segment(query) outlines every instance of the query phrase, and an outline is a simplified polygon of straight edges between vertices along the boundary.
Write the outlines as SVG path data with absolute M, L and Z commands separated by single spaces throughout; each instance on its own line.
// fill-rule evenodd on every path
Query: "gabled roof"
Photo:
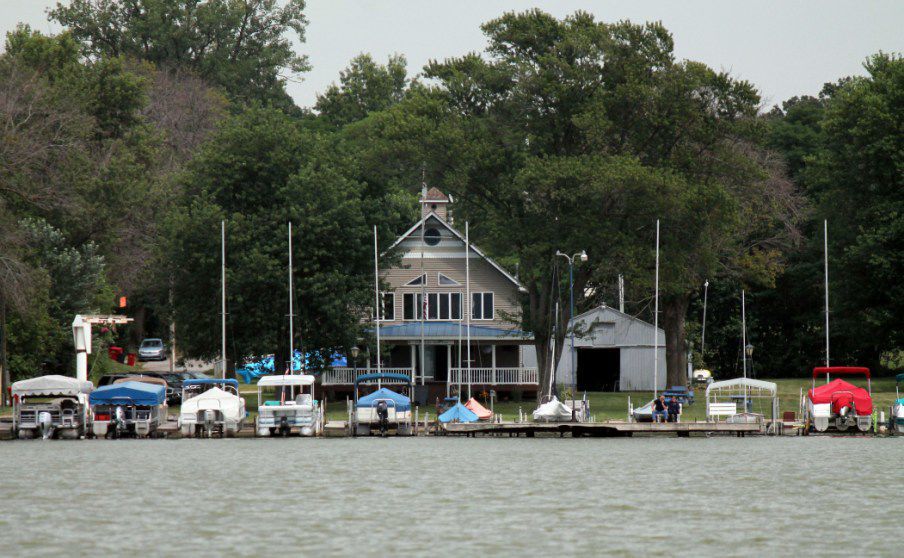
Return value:
M 449 197 L 436 187 L 431 187 L 426 193 L 425 197 L 420 201 L 425 202 L 448 202 L 450 201 Z
M 431 212 L 418 221 L 404 233 L 390 246 L 389 251 L 398 246 L 401 242 L 407 238 L 432 216 L 436 220 L 462 242 L 466 242 L 464 236 L 460 233 L 447 222 L 431 211 Z M 472 250 L 503 275 L 517 287 L 522 290 L 523 288 L 519 281 L 493 260 L 486 255 L 477 247 L 472 243 L 470 243 L 470 249 Z
M 649 327 L 651 328 L 655 325 L 641 319 L 618 310 L 603 304 L 593 308 L 573 317 L 569 322 L 570 323 L 583 319 L 594 313 L 606 311 L 611 311 L 619 317 L 623 317 Z M 659 331 L 664 331 L 662 327 L 658 327 Z

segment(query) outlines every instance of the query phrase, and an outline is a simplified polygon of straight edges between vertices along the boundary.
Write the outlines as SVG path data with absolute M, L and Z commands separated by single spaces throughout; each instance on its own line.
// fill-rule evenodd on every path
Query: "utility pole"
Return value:
M 828 263 L 828 249 L 827 226 L 827 220 L 824 220 L 824 267 L 825 299 L 825 366 L 830 367 L 830 352 L 829 319 L 829 286 Z
M 221 220 L 221 225 L 221 360 L 222 366 L 221 375 L 221 379 L 225 379 L 226 375 L 227 362 L 226 349 L 226 263 L 225 240 L 225 220 Z

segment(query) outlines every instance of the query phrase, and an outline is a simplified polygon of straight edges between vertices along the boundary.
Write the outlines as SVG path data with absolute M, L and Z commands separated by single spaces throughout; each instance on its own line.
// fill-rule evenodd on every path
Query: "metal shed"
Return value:
M 574 345 L 576 354 L 572 354 L 570 337 L 566 336 L 562 353 L 556 371 L 556 382 L 572 386 L 572 362 L 576 363 L 578 391 L 652 391 L 654 382 L 654 325 L 604 305 L 576 316 L 569 325 L 576 324 Z M 663 329 L 658 329 L 658 390 L 666 389 L 666 360 L 665 335 Z

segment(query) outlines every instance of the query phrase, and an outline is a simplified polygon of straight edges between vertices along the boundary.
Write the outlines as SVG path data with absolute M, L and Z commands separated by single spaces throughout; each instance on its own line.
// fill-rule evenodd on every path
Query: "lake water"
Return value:
M 686 555 L 740 556 L 837 555 L 901 556 L 904 551 L 904 438 L 717 438 L 677 439 L 470 439 L 464 438 L 167 440 L 46 442 L 24 441 L 0 443 L 0 556 L 278 556 L 351 555 L 363 556 Z

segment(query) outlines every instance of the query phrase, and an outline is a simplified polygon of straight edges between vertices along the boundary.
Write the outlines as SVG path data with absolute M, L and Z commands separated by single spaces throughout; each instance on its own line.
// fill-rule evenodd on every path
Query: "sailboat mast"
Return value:
M 552 345 L 550 361 L 550 376 L 548 392 L 549 397 L 551 398 L 553 393 L 553 388 L 555 377 L 555 372 L 556 352 L 555 354 L 556 346 L 556 336 L 558 328 L 559 312 L 559 304 L 557 300 L 555 307 L 554 320 L 552 332 Z
M 222 366 L 221 373 L 221 378 L 225 380 L 226 374 L 227 361 L 226 352 L 226 271 L 225 233 L 225 220 L 221 220 L 221 356 L 220 354 Z
M 828 250 L 827 227 L 827 220 L 824 220 L 824 279 L 825 301 L 825 366 L 829 367 L 830 363 L 829 308 L 829 286 L 828 263 Z
M 654 399 L 658 398 L 658 324 L 659 302 L 659 255 L 660 233 L 660 222 L 657 218 L 656 225 L 655 267 L 654 326 Z
M 470 324 L 472 308 L 472 304 L 470 290 L 470 285 L 469 262 L 470 258 L 469 229 L 469 224 L 466 220 L 465 225 L 465 245 L 466 249 L 465 253 L 466 275 L 466 291 L 467 307 L 466 324 L 467 346 L 467 381 L 468 399 L 471 399 L 471 335 Z
M 425 353 L 425 322 L 429 308 L 426 291 L 426 284 L 427 280 L 424 260 L 425 232 L 427 200 L 426 202 L 427 192 L 426 183 L 422 181 L 422 196 L 421 201 L 422 213 L 421 228 L 420 251 L 421 294 L 420 349 L 420 369 L 421 385 L 424 385 L 424 380 L 426 372 Z M 422 179 L 424 174 L 422 170 Z M 415 377 L 415 384 L 417 383 Z
M 289 361 L 288 370 L 289 374 L 293 373 L 294 365 L 294 323 L 293 300 L 294 296 L 293 283 L 293 260 L 292 237 L 292 221 L 288 222 L 288 259 L 289 263 L 288 268 L 289 309 Z
M 742 305 L 742 348 L 741 346 L 742 358 L 743 376 L 746 380 L 747 376 L 746 348 L 747 346 L 746 329 L 746 311 L 745 290 L 742 289 L 742 295 L 741 299 Z M 744 389 L 744 412 L 747 412 L 747 386 L 745 382 Z
M 375 297 L 375 320 L 376 342 L 376 355 L 377 373 L 381 374 L 380 333 L 380 300 L 379 281 L 378 258 L 378 237 L 376 224 L 374 225 L 374 267 Z M 381 380 L 378 378 L 378 388 L 381 388 Z

